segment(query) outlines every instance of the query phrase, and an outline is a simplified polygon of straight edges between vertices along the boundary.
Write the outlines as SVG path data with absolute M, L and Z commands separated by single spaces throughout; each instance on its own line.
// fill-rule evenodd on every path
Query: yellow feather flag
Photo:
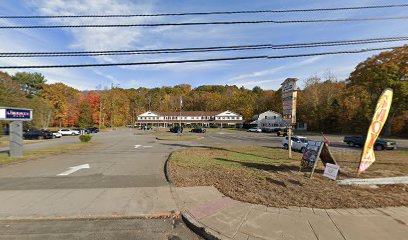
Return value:
M 377 139 L 387 119 L 390 109 L 392 101 L 393 94 L 393 90 L 387 87 L 382 93 L 377 103 L 375 111 L 369 128 L 364 146 L 362 153 L 361 158 L 357 172 L 359 174 L 363 172 L 375 161 L 374 146 Z

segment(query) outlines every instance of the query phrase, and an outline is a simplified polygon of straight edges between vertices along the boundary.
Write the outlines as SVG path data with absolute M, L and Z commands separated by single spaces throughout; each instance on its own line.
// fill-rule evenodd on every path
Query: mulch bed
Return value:
M 180 154 L 173 155 L 169 162 L 169 172 L 175 185 L 179 187 L 202 186 L 214 186 L 225 195 L 240 201 L 277 207 L 297 206 L 319 208 L 372 208 L 392 206 L 408 206 L 408 185 L 385 185 L 376 187 L 346 186 L 337 185 L 335 181 L 323 177 L 321 169 L 316 171 L 311 180 L 304 173 L 300 172 L 298 162 L 279 164 L 273 163 L 269 164 L 263 163 L 244 163 L 239 167 L 227 167 L 219 164 L 211 165 L 211 161 L 219 155 L 225 158 L 228 154 L 219 149 L 203 149 L 191 148 L 185 150 Z M 188 164 L 179 156 L 192 156 L 200 153 L 203 157 L 201 161 L 207 161 L 205 165 L 200 165 L 198 157 L 196 161 L 188 160 Z M 206 150 L 211 157 L 206 156 Z

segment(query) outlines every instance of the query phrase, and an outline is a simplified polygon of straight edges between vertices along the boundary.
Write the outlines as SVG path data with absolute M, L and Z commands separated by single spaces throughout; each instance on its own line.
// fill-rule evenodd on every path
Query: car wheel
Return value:
M 306 150 L 305 146 L 304 148 L 303 146 L 300 151 L 302 153 L 304 153 Z
M 38 136 L 37 139 L 39 140 L 43 140 L 45 138 L 42 136 Z
M 288 149 L 288 144 L 284 144 L 283 147 L 284 149 Z
M 352 142 L 348 142 L 350 143 L 347 143 L 349 147 L 354 147 L 356 145 Z
M 374 146 L 375 150 L 379 151 L 384 150 L 384 146 L 383 146 L 379 144 L 378 144 Z
M 77 134 L 73 133 L 70 135 L 74 136 Z
M 277 134 L 278 138 L 280 136 L 278 132 Z
M 285 133 L 282 135 L 285 137 L 288 135 Z

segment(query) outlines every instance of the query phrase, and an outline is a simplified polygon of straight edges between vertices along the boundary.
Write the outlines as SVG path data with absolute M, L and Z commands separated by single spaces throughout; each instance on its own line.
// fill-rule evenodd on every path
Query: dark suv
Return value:
M 26 132 L 23 134 L 23 138 L 26 139 L 36 139 L 40 140 L 45 139 L 50 139 L 54 138 L 53 133 L 47 130 L 33 130 Z
M 191 129 L 190 132 L 199 133 L 205 133 L 206 131 L 206 129 L 202 128 L 193 128 L 195 129 Z
M 87 128 L 88 132 L 91 133 L 98 133 L 99 132 L 99 128 L 95 127 L 94 127 Z

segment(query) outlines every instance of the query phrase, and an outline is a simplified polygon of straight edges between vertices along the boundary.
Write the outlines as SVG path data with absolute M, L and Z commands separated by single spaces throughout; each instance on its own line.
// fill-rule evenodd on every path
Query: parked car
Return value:
M 191 129 L 190 132 L 199 133 L 205 133 L 206 131 L 206 129 L 202 128 L 193 128 L 195 129 Z
M 282 129 L 277 132 L 277 136 L 284 136 L 284 137 L 288 135 L 288 129 L 286 128 L 284 129 Z
M 74 130 L 70 129 L 60 129 L 58 132 L 62 134 L 63 136 L 68 135 L 78 135 L 80 134 L 79 131 Z
M 307 138 L 306 137 L 298 136 L 292 136 L 291 139 L 291 146 L 292 150 L 301 152 L 303 153 L 306 149 L 308 142 Z M 282 139 L 282 144 L 285 149 L 288 149 L 288 136 L 285 136 L 283 140 Z
M 86 128 L 75 128 L 72 130 L 77 131 L 81 134 L 81 133 L 83 130 L 85 134 L 89 134 L 91 132 Z
M 62 134 L 57 131 L 51 131 L 55 139 L 56 138 L 61 138 L 62 136 Z
M 175 127 L 170 128 L 170 132 L 177 133 L 179 132 L 179 126 L 175 126 Z M 181 132 L 180 130 L 181 134 L 183 131 L 183 127 L 181 127 Z
M 392 150 L 397 149 L 397 143 L 393 141 L 381 139 L 382 138 L 378 138 L 374 144 L 374 149 L 377 150 L 385 150 L 383 149 Z M 347 143 L 349 147 L 363 147 L 366 139 L 366 136 L 345 136 L 343 142 Z
M 272 133 L 274 129 L 272 128 L 265 127 L 265 128 L 260 129 L 263 131 L 261 132 L 268 133 Z
M 87 128 L 88 132 L 91 133 L 98 133 L 99 132 L 99 128 L 95 127 L 94 127 Z
M 281 131 L 281 128 L 277 127 L 273 129 L 273 132 L 277 132 Z
M 262 129 L 255 127 L 253 128 L 251 128 L 246 131 L 249 132 L 260 132 L 258 133 L 262 132 Z
M 52 132 L 45 130 L 30 130 L 32 131 L 28 131 L 23 134 L 23 138 L 26 139 L 36 139 L 40 140 L 45 139 L 52 139 L 53 137 L 53 136 Z

